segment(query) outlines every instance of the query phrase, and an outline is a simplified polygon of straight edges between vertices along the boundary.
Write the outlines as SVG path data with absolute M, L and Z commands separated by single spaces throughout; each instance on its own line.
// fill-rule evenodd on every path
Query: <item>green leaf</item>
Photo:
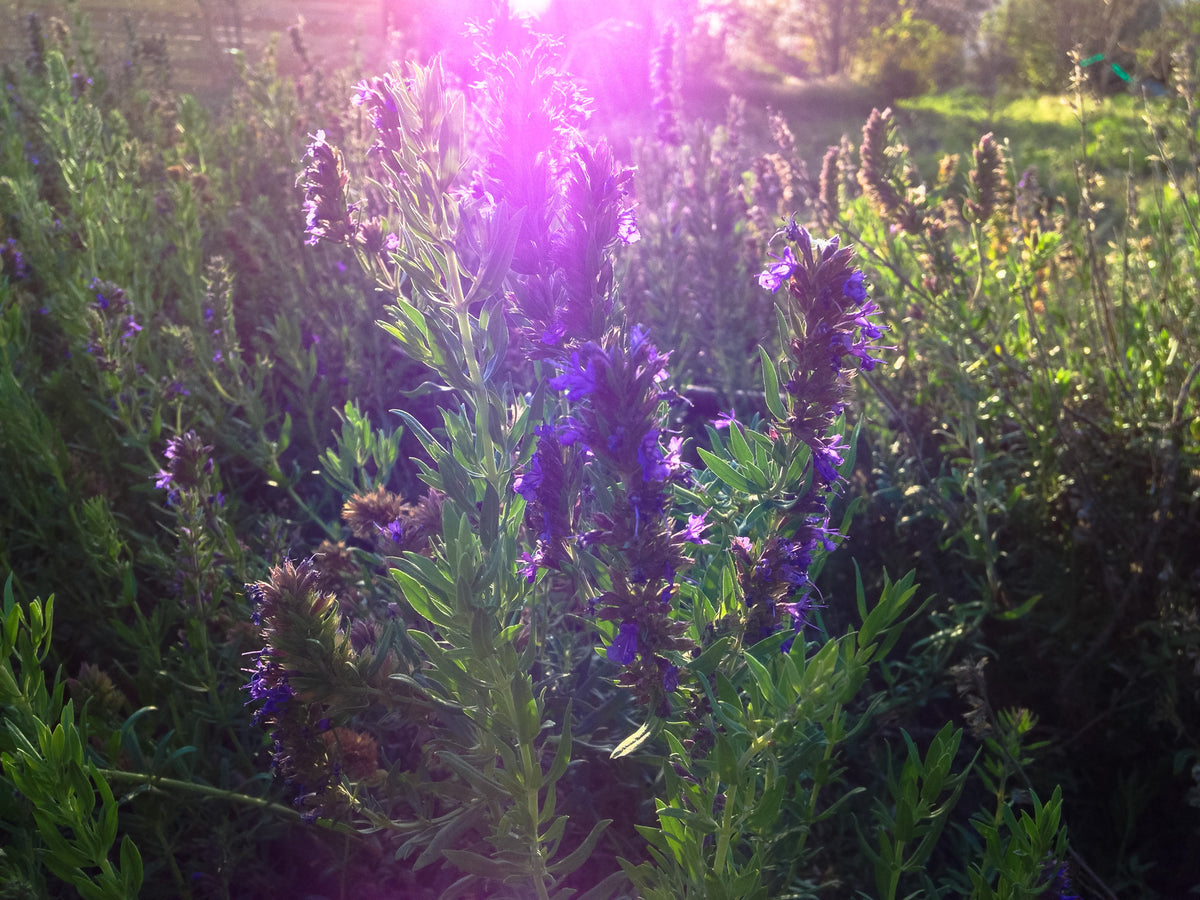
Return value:
M 571 760 L 572 744 L 572 734 L 571 729 L 573 700 L 568 700 L 567 706 L 563 715 L 563 725 L 555 755 L 545 779 L 546 786 L 553 786 L 565 773 Z
M 786 420 L 787 416 L 780 397 L 778 377 L 775 365 L 764 348 L 760 344 L 759 348 L 760 360 L 762 368 L 765 398 L 768 409 L 775 418 L 780 421 Z
M 546 868 L 554 875 L 566 875 L 576 870 L 591 857 L 593 851 L 603 831 L 613 821 L 610 819 L 602 819 L 597 821 L 578 848 L 567 856 Z
M 660 731 L 663 724 L 663 720 L 652 715 L 647 721 L 624 740 L 612 751 L 611 758 L 616 759 L 629 755 L 637 750 Z
M 697 448 L 698 453 L 710 472 L 727 485 L 737 491 L 743 493 L 754 493 L 754 487 L 747 479 L 733 468 L 729 463 L 713 454 L 704 448 Z
M 413 872 L 417 871 L 439 860 L 442 855 L 442 851 L 446 849 L 461 835 L 475 825 L 479 824 L 476 816 L 472 816 L 470 808 L 460 807 L 451 816 L 447 822 L 443 825 L 429 842 L 413 864 Z
M 124 893 L 124 897 L 136 897 L 140 891 L 143 881 L 143 865 L 140 853 L 136 845 L 127 833 L 122 839 L 120 847 L 120 867 Z
M 500 880 L 515 876 L 529 876 L 524 868 L 516 864 L 503 860 L 495 860 L 471 851 L 447 849 L 442 852 L 446 859 L 458 868 L 467 873 L 493 879 Z
M 774 681 L 766 666 L 750 653 L 746 653 L 743 658 L 753 677 L 763 698 L 771 703 L 772 707 L 777 710 L 782 710 L 788 705 L 775 686 Z
M 687 668 L 703 677 L 711 674 L 721 662 L 729 648 L 733 643 L 733 636 L 726 636 L 716 641 L 702 652 L 700 656 L 688 663 Z
M 609 900 L 621 890 L 625 888 L 628 882 L 628 877 L 624 871 L 618 871 L 611 874 L 586 892 L 578 896 L 574 900 Z M 626 862 L 621 860 L 622 864 Z
M 524 209 L 518 209 L 499 224 L 498 231 L 490 237 L 486 260 L 467 294 L 466 303 L 469 304 L 478 299 L 485 298 L 500 289 L 510 269 L 524 216 Z

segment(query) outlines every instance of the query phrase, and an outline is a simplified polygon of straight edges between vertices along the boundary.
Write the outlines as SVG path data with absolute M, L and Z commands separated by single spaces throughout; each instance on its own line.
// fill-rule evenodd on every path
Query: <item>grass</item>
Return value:
M 1016 177 L 1029 166 L 1036 166 L 1043 189 L 1074 206 L 1080 197 L 1075 178 L 1075 163 L 1085 151 L 1092 169 L 1104 176 L 1109 185 L 1106 200 L 1124 193 L 1124 175 L 1130 171 L 1139 179 L 1151 176 L 1150 156 L 1155 152 L 1145 125 L 1146 108 L 1141 98 L 1128 93 L 1100 98 L 1085 94 L 1086 144 L 1083 139 L 1075 98 L 1067 94 L 1028 95 L 990 98 L 965 87 L 891 102 L 903 137 L 923 177 L 931 181 L 944 154 L 967 152 L 962 172 L 970 168 L 969 150 L 990 130 L 1007 148 Z M 796 136 L 798 153 L 815 168 L 825 149 L 846 134 L 857 147 L 863 124 L 872 108 L 890 105 L 884 93 L 843 79 L 768 81 L 746 77 L 734 85 L 715 86 L 689 95 L 690 105 L 701 115 L 720 122 L 729 91 L 745 98 L 752 110 L 770 107 L 783 112 Z M 1150 113 L 1164 101 L 1153 99 Z
M 1150 175 L 1149 155 L 1153 152 L 1147 138 L 1142 99 L 1126 94 L 1103 98 L 1085 97 L 1086 144 L 1081 144 L 1082 134 L 1074 97 L 1063 94 L 1024 96 L 990 102 L 982 95 L 963 90 L 903 100 L 897 104 L 898 119 L 922 173 L 935 172 L 939 156 L 976 143 L 982 134 L 990 131 L 1008 146 L 1016 172 L 1035 165 L 1046 188 L 1073 201 L 1079 196 L 1075 183 L 1075 162 L 1084 150 L 1094 169 L 1111 177 L 1125 173 L 1132 162 L 1136 176 Z

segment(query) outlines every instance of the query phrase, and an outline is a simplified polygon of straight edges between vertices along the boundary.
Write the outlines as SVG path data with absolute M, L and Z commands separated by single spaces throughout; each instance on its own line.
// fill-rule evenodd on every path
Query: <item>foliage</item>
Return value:
M 1179 896 L 1200 880 L 1180 859 L 1176 822 L 1195 820 L 1195 535 L 1196 419 L 1195 67 L 1183 44 L 1168 97 L 1139 104 L 1150 161 L 1128 163 L 1096 136 L 1132 116 L 1132 101 L 1090 105 L 1080 70 L 1071 97 L 1076 151 L 1037 159 L 1079 158 L 1073 187 L 1025 166 L 1058 132 L 1004 132 L 1032 101 L 980 139 L 946 100 L 914 102 L 910 119 L 945 137 L 909 151 L 892 115 L 876 111 L 858 139 L 806 160 L 809 131 L 733 102 L 722 127 L 682 119 L 676 75 L 688 47 L 662 41 L 654 73 L 661 140 L 634 142 L 635 175 L 586 126 L 588 105 L 551 42 L 504 18 L 482 31 L 467 88 L 435 61 L 360 80 L 311 68 L 295 84 L 247 67 L 224 115 L 169 93 L 154 43 L 140 44 L 129 76 L 100 70 L 81 21 L 34 31 L 29 63 L 0 100 L 0 460 L 0 567 L 7 570 L 0 683 L 4 880 L 24 895 L 169 896 L 554 896 L 613 897 L 1072 896 L 1067 874 L 1091 895 Z M 921 3 L 912 14 L 958 36 L 957 20 Z M 946 158 L 932 177 L 931 153 L 969 145 L 970 161 Z
M 887 92 L 890 100 L 933 92 L 939 88 L 960 81 L 963 56 L 960 40 L 944 33 L 935 23 L 914 15 L 911 9 L 903 6 L 898 16 L 884 25 L 874 27 L 854 57 L 853 70 L 858 78 Z

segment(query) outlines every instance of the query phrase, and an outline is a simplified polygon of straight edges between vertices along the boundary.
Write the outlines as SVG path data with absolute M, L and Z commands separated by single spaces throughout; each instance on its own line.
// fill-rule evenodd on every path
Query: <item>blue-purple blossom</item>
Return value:
M 867 293 L 864 281 L 864 276 L 862 270 L 855 270 L 851 274 L 843 286 L 844 297 L 857 305 L 863 304 L 867 298 Z
M 713 420 L 713 427 L 720 430 L 736 426 L 739 430 L 743 430 L 742 424 L 738 421 L 735 410 L 731 408 L 728 412 L 720 412 L 715 420 Z
M 690 515 L 686 527 L 678 535 L 683 541 L 699 545 L 711 543 L 701 535 L 707 526 L 706 518 L 707 512 L 703 512 L 698 514 Z
M 777 292 L 784 282 L 791 277 L 798 264 L 790 246 L 787 246 L 780 256 L 770 255 L 778 261 L 769 266 L 767 270 L 758 276 L 760 286 L 773 293 Z
M 255 711 L 252 722 L 256 725 L 261 724 L 264 717 L 277 715 L 283 711 L 286 705 L 296 694 L 288 682 L 287 675 L 278 662 L 271 658 L 271 653 L 268 648 L 257 653 L 257 664 L 252 678 L 243 688 L 248 691 L 250 698 L 246 704 L 262 701 L 262 706 Z
M 670 476 L 671 470 L 664 455 L 659 439 L 660 434 L 657 429 L 653 429 L 645 434 L 638 447 L 637 458 L 642 470 L 642 479 L 647 482 L 667 480 Z
M 843 480 L 838 472 L 846 447 L 842 434 L 836 430 L 837 418 L 845 409 L 850 377 L 858 370 L 870 371 L 878 362 L 871 352 L 883 329 L 871 319 L 879 307 L 868 301 L 864 273 L 852 266 L 853 251 L 841 247 L 837 236 L 827 241 L 814 240 L 806 230 L 790 219 L 782 232 L 790 243 L 759 278 L 760 286 L 775 293 L 787 283 L 786 297 L 780 301 L 792 321 L 803 321 L 803 327 L 789 342 L 781 376 L 788 411 L 773 437 L 791 442 L 793 447 L 808 447 L 812 477 L 806 492 L 793 500 L 775 535 L 768 539 L 757 554 L 748 540 L 736 538 L 731 547 L 742 592 L 749 610 L 746 634 L 759 639 L 777 629 L 780 612 L 790 616 L 794 634 L 783 644 L 785 652 L 805 625 L 813 605 L 809 572 L 816 552 L 833 550 L 836 530 L 829 527 L 828 493 Z
M 659 666 L 662 673 L 662 683 L 664 692 L 669 694 L 678 689 L 678 667 L 670 663 L 660 659 Z
M 619 216 L 617 233 L 619 239 L 623 244 L 630 245 L 638 242 L 641 238 L 640 232 L 637 226 L 635 216 L 632 210 L 627 210 Z
M 381 536 L 397 544 L 402 542 L 404 535 L 404 529 L 401 521 L 397 519 L 389 522 L 384 526 L 377 526 Z
M 523 552 L 519 558 L 518 573 L 525 579 L 527 583 L 532 584 L 536 579 L 538 564 L 532 555 L 527 552 Z
M 30 270 L 15 238 L 8 238 L 0 248 L 0 272 L 8 272 L 12 280 L 19 280 L 28 277 Z
M 618 633 L 607 651 L 607 659 L 622 665 L 630 665 L 635 659 L 638 643 L 638 627 L 636 623 L 624 622 L 619 626 Z
M 568 363 L 561 368 L 561 374 L 549 380 L 549 385 L 554 389 L 566 392 L 566 398 L 571 401 L 577 401 L 594 393 L 597 387 L 596 381 L 597 375 L 595 358 L 588 358 L 584 363 L 579 352 L 573 352 Z

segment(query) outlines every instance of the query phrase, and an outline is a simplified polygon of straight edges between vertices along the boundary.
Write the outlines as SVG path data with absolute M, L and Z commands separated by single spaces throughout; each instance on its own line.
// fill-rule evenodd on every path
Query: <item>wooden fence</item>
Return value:
M 285 33 L 288 27 L 304 19 L 304 40 L 312 59 L 338 65 L 352 61 L 356 48 L 368 62 L 377 62 L 385 44 L 382 0 L 124 0 L 77 0 L 76 8 L 88 17 L 92 39 L 107 63 L 117 65 L 130 58 L 130 33 L 142 38 L 161 35 L 166 38 L 175 88 L 203 95 L 220 95 L 227 85 L 232 70 L 231 51 L 242 50 L 251 61 L 258 58 L 274 34 L 279 40 L 278 62 L 281 72 L 299 71 L 300 63 Z M 30 13 L 37 13 L 45 26 L 53 16 L 70 23 L 70 10 L 62 0 L 0 0 L 0 62 L 21 65 L 30 51 L 27 22 Z

